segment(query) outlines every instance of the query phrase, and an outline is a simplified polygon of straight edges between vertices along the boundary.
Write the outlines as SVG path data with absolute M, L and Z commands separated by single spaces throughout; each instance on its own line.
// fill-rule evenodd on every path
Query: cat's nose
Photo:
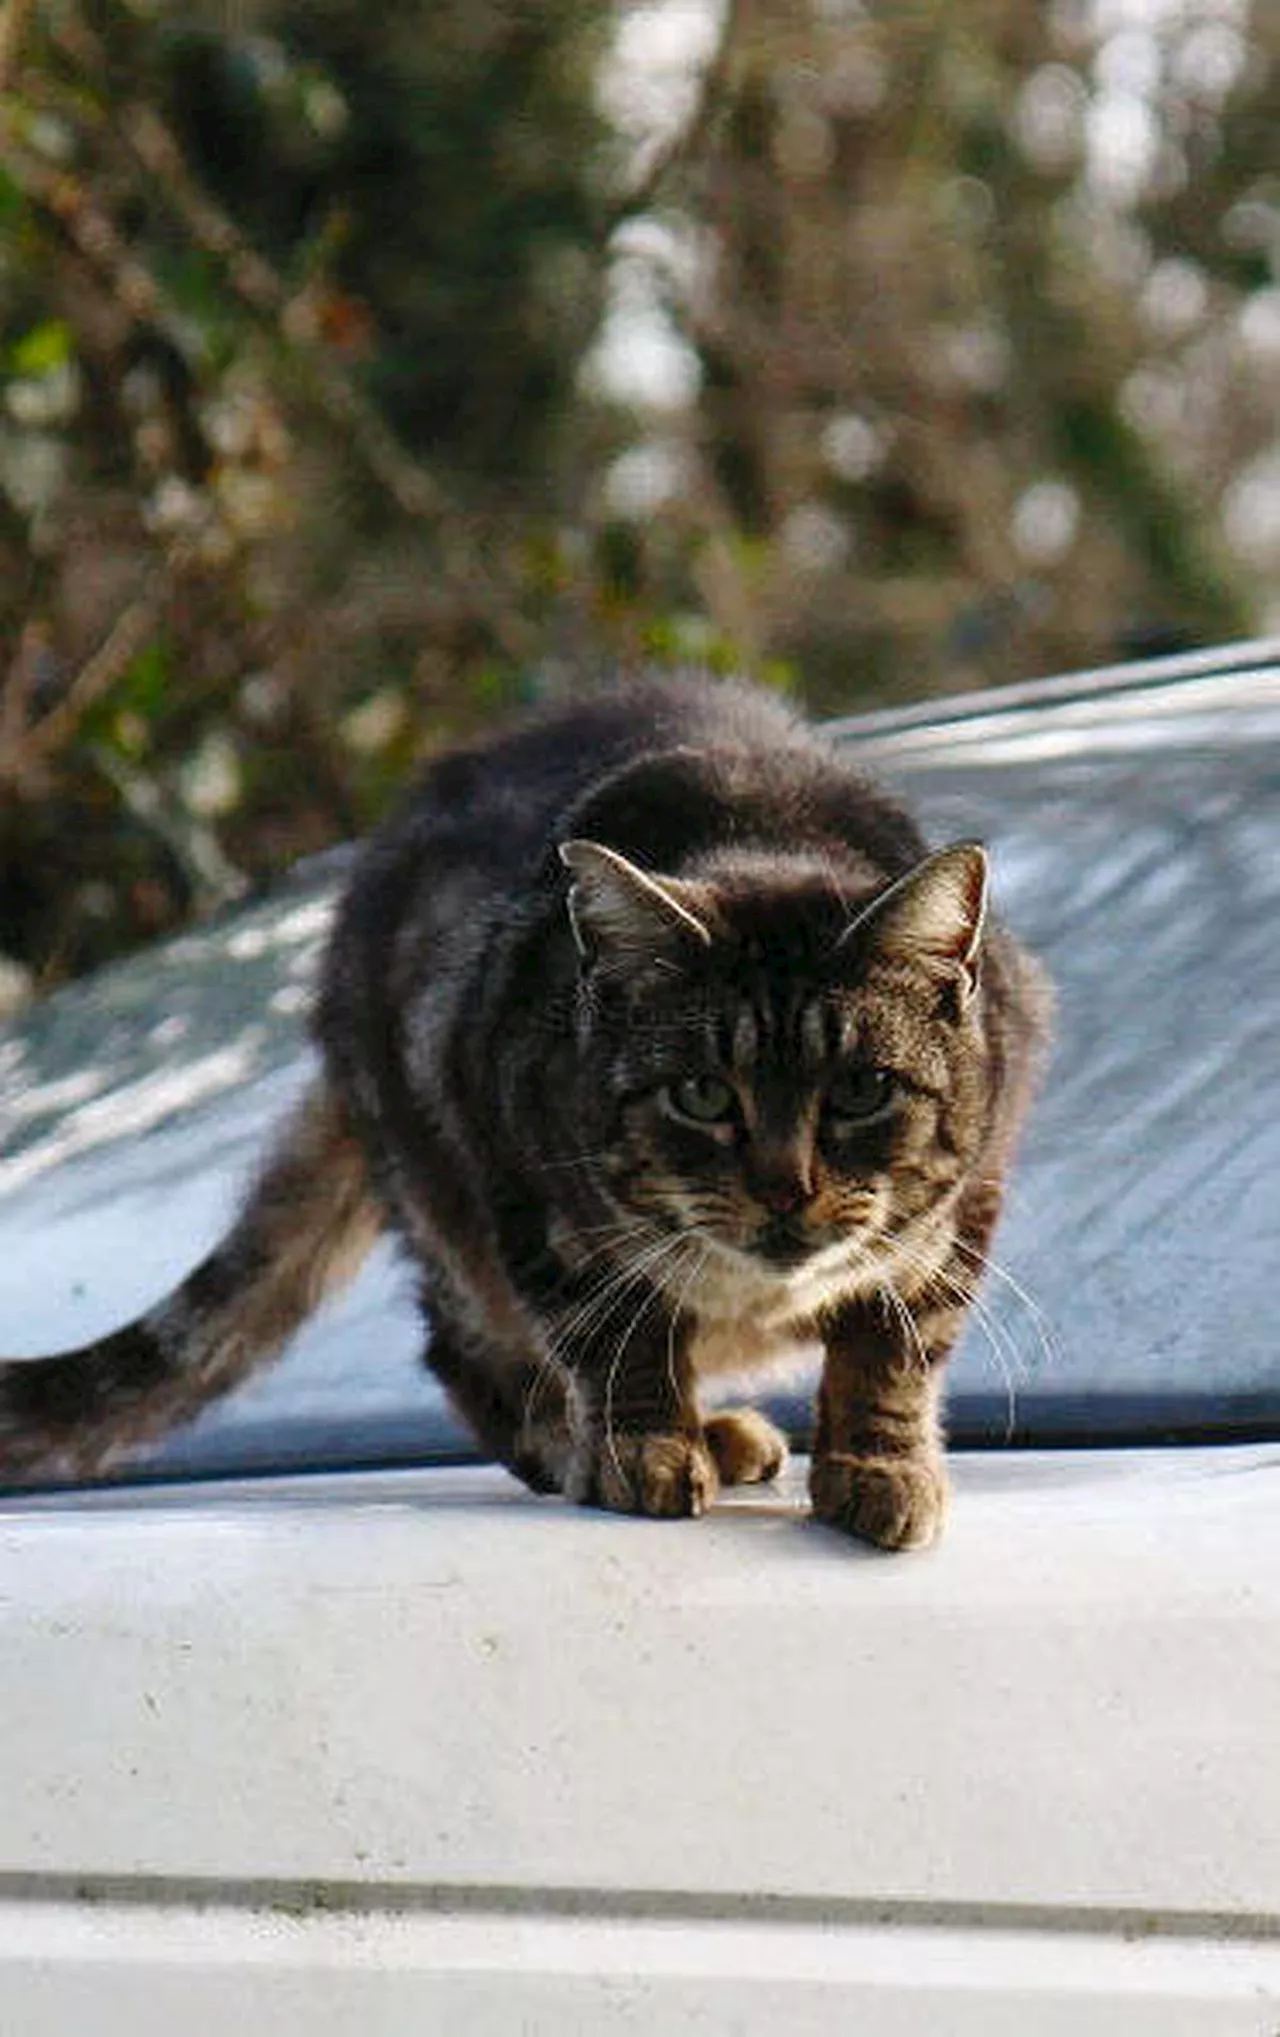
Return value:
M 779 1166 L 755 1171 L 750 1184 L 753 1198 L 773 1215 L 789 1216 L 801 1209 L 811 1198 L 812 1186 L 805 1170 L 797 1166 Z

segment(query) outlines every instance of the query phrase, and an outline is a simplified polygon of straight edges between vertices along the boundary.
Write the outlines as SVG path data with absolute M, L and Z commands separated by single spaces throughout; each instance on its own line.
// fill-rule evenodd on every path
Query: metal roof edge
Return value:
M 1187 681 L 1231 676 L 1273 666 L 1280 668 L 1280 637 L 1271 636 L 1198 651 L 1132 661 L 977 690 L 843 716 L 828 724 L 832 734 L 844 740 L 895 736 L 926 728 L 937 733 L 954 724 L 976 721 L 1017 710 L 1092 701 L 1147 692 Z

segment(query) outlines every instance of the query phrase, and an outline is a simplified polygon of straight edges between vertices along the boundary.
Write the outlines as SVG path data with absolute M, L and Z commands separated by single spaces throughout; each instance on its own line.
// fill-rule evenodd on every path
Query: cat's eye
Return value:
M 896 1085 L 892 1072 L 867 1064 L 846 1066 L 831 1082 L 826 1093 L 827 1116 L 838 1123 L 865 1125 L 878 1120 L 887 1113 L 894 1099 Z
M 675 1115 L 699 1124 L 716 1125 L 727 1123 L 735 1117 L 737 1108 L 736 1094 L 729 1083 L 714 1075 L 704 1074 L 685 1078 L 668 1086 L 663 1095 Z

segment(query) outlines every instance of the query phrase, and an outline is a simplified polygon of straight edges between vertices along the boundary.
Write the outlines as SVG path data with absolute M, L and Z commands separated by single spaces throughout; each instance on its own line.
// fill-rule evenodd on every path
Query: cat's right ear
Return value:
M 584 839 L 575 839 L 559 844 L 559 856 L 573 877 L 566 902 L 575 941 L 582 956 L 611 949 L 637 954 L 667 943 L 676 932 L 710 947 L 712 935 L 695 910 L 695 888 L 670 878 L 660 878 L 642 870 L 605 845 Z
M 838 947 L 865 928 L 882 954 L 952 967 L 957 971 L 966 999 L 976 987 L 987 905 L 988 865 L 986 853 L 980 844 L 965 841 L 936 851 L 881 893 L 859 912 L 841 936 Z

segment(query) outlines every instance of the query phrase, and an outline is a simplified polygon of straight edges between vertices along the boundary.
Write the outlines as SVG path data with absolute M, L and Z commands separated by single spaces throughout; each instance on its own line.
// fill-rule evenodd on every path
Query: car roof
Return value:
M 1280 1067 L 1273 1016 L 1280 1007 L 1280 644 L 1264 642 L 865 715 L 836 725 L 857 759 L 907 793 L 935 840 L 979 836 L 992 846 L 1000 913 L 1047 963 L 1058 991 L 1057 1038 L 981 1303 L 952 1369 L 948 1422 L 957 1444 L 1265 1435 L 1280 1433 L 1280 1387 L 1269 1328 L 1275 1240 L 1280 1231 Z M 308 863 L 278 892 L 53 996 L 0 1036 L 0 1350 L 31 1356 L 94 1338 L 158 1298 L 219 1234 L 273 1119 L 308 1078 L 307 992 L 347 854 Z M 282 1363 L 140 1461 L 139 1476 L 444 1459 L 470 1448 L 421 1365 L 409 1281 L 382 1248 L 350 1292 L 306 1329 Z M 781 1411 L 802 1427 L 806 1400 L 796 1396 Z

